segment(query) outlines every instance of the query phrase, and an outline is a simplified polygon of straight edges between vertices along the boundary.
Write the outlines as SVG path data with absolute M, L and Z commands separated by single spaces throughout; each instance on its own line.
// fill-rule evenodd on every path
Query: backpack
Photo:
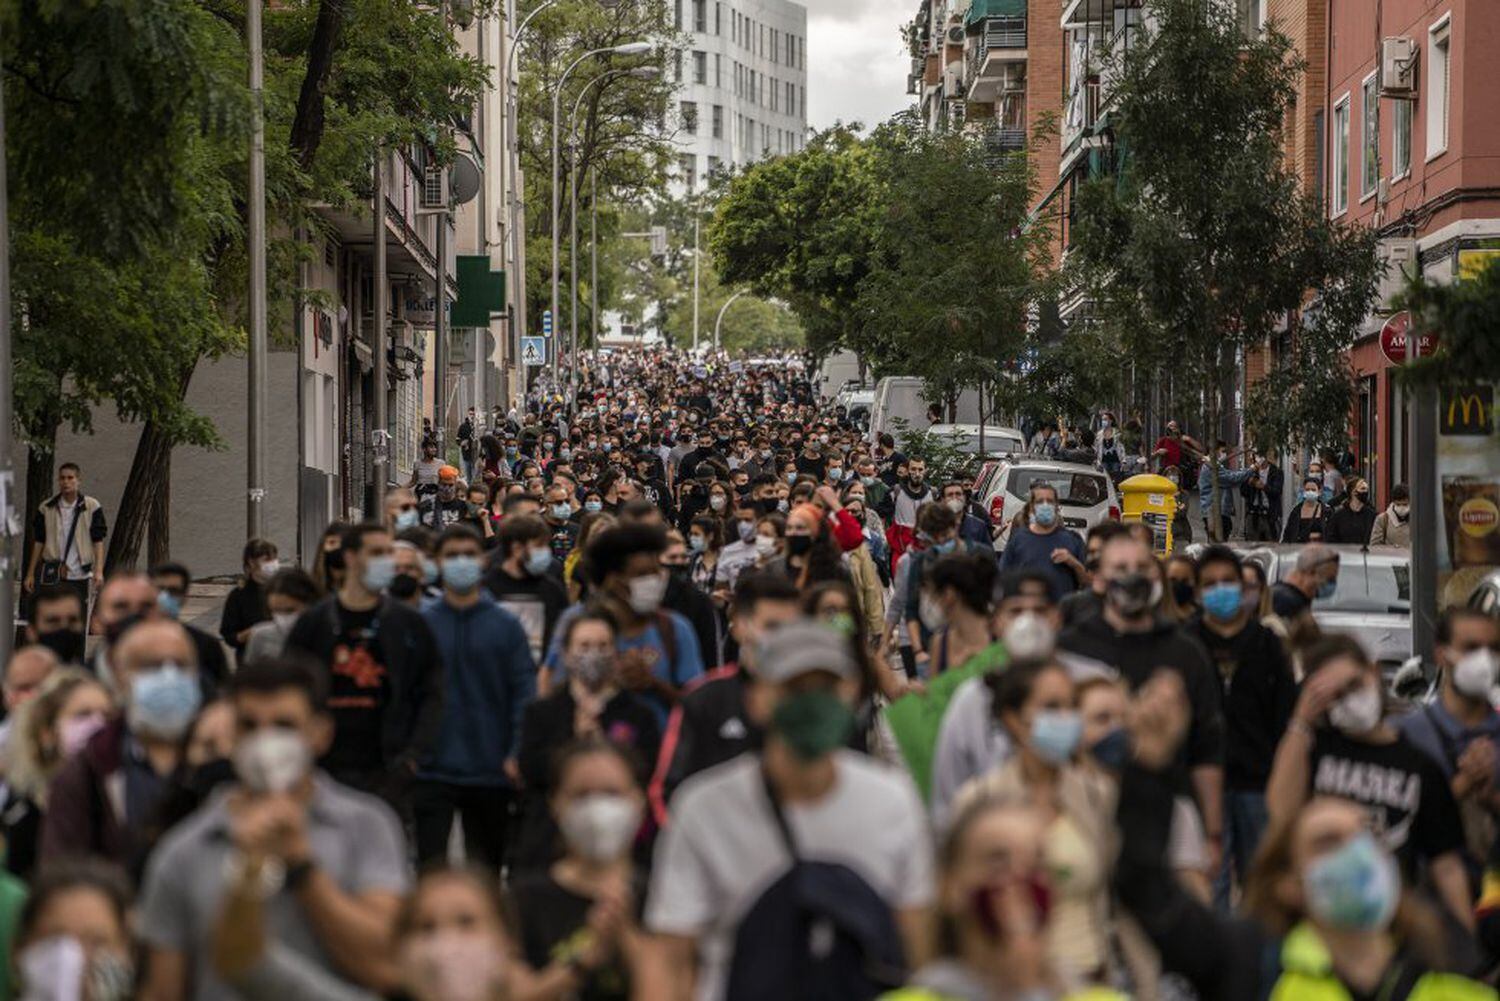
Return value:
M 793 862 L 790 869 L 771 884 L 747 911 L 736 930 L 724 1001 L 763 1001 L 774 998 L 804 997 L 864 1001 L 903 984 L 906 977 L 904 948 L 891 907 L 858 873 L 843 864 L 802 859 L 774 790 L 762 770 L 765 792 L 777 828 Z

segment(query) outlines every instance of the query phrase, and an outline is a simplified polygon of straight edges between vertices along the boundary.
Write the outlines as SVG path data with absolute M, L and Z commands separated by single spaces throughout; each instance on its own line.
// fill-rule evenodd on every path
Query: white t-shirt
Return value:
M 650 931 L 696 938 L 700 954 L 697 999 L 715 1001 L 723 996 L 739 921 L 768 888 L 787 871 L 792 862 L 767 801 L 759 755 L 746 754 L 688 779 L 674 796 L 670 822 L 658 843 L 645 918 Z M 800 856 L 805 860 L 843 864 L 861 876 L 895 910 L 931 905 L 934 894 L 933 858 L 926 816 L 914 785 L 905 773 L 852 751 L 836 752 L 836 782 L 818 804 L 789 804 L 783 809 Z
M 88 577 L 84 570 L 78 547 L 79 540 L 88 538 L 89 527 L 87 523 L 88 517 L 85 510 L 78 518 L 78 523 L 72 546 L 68 545 L 70 532 L 72 532 L 76 509 L 85 504 L 81 492 L 71 504 L 59 497 L 58 502 L 58 546 L 67 548 L 62 552 L 64 567 L 64 580 L 82 580 Z

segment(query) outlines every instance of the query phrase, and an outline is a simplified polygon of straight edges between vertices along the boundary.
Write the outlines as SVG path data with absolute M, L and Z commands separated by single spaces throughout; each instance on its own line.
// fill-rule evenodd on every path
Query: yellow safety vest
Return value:
M 1332 962 L 1326 947 L 1313 928 L 1305 923 L 1294 928 L 1284 941 L 1281 952 L 1282 972 L 1270 996 L 1271 1001 L 1351 1001 L 1351 995 L 1332 972 Z M 1420 977 L 1405 1001 L 1496 1001 L 1496 990 L 1455 974 L 1431 972 Z

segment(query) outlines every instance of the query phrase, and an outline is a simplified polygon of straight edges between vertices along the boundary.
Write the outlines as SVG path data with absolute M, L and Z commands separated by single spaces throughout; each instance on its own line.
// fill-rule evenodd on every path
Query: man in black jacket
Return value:
M 1197 804 L 1207 838 L 1209 871 L 1217 870 L 1218 848 L 1222 833 L 1222 808 L 1224 741 L 1221 699 L 1209 658 L 1202 644 L 1156 612 L 1163 590 L 1149 546 L 1129 533 L 1107 540 L 1100 553 L 1099 574 L 1106 583 L 1103 615 L 1078 621 L 1062 633 L 1057 644 L 1085 674 L 1087 661 L 1117 673 L 1133 692 L 1145 685 L 1160 669 L 1175 672 L 1181 679 L 1192 711 L 1188 737 L 1178 755 L 1174 776 L 1180 796 L 1191 795 Z
M 420 613 L 382 594 L 396 574 L 392 538 L 386 527 L 369 521 L 347 529 L 341 545 L 346 571 L 342 588 L 303 613 L 288 636 L 287 653 L 309 657 L 326 671 L 327 705 L 335 724 L 335 735 L 321 765 L 337 779 L 363 791 L 379 792 L 397 807 L 418 761 L 426 759 L 433 748 L 442 717 L 443 666 L 432 633 Z
M 1204 611 L 1191 622 L 1189 631 L 1205 645 L 1222 684 L 1225 731 L 1224 808 L 1225 858 L 1214 887 L 1217 900 L 1227 909 L 1230 899 L 1231 876 L 1244 886 L 1260 840 L 1268 823 L 1265 790 L 1275 752 L 1295 706 L 1298 690 L 1282 641 L 1259 623 L 1255 607 L 1243 600 L 1241 561 L 1234 551 L 1224 546 L 1209 546 L 1199 558 L 1196 574 L 1198 605 Z
M 666 822 L 668 801 L 677 787 L 690 776 L 738 756 L 742 752 L 760 746 L 761 732 L 745 709 L 746 673 L 755 671 L 755 651 L 766 634 L 800 617 L 799 596 L 796 587 L 782 576 L 765 573 L 743 573 L 735 586 L 731 629 L 740 649 L 739 662 L 711 672 L 687 691 L 670 715 L 649 792 L 653 812 L 661 825 Z

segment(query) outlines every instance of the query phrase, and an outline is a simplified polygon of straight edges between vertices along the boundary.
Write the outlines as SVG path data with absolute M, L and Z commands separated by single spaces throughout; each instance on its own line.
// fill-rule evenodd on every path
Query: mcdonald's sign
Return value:
M 1439 434 L 1447 436 L 1465 436 L 1488 437 L 1492 432 L 1492 415 L 1494 404 L 1494 386 L 1485 384 L 1469 386 L 1446 391 L 1440 403 L 1439 424 Z

